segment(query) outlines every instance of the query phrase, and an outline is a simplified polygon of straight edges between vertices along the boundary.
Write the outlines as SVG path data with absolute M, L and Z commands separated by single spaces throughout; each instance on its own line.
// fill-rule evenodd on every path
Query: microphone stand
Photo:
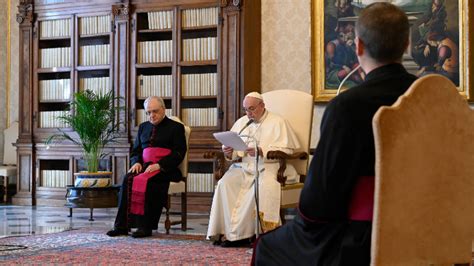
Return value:
M 258 142 L 255 137 L 248 135 L 238 135 L 241 137 L 246 137 L 250 139 L 254 142 L 255 158 L 255 179 L 254 190 L 256 205 L 256 238 L 258 239 L 260 231 L 259 207 L 259 171 L 258 167 L 259 157 L 258 146 Z
M 336 94 L 336 96 L 339 95 L 339 94 L 341 90 L 343 85 L 349 77 L 355 73 L 361 66 L 362 65 L 359 65 L 355 68 L 347 75 L 346 76 L 341 82 L 338 87 Z

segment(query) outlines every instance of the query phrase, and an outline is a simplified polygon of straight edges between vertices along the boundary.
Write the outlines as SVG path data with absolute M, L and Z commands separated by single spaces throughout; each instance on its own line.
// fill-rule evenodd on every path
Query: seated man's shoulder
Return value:
M 153 126 L 152 125 L 149 121 L 146 121 L 139 124 L 139 129 L 142 129 L 149 126 Z
M 268 115 L 269 120 L 273 122 L 274 123 L 286 123 L 287 121 L 287 119 L 286 119 L 282 116 L 276 113 L 270 111 L 269 110 Z
M 185 130 L 185 126 L 182 122 L 178 121 L 176 121 L 173 119 L 168 119 L 169 121 L 169 123 L 174 129 L 179 130 L 184 132 Z

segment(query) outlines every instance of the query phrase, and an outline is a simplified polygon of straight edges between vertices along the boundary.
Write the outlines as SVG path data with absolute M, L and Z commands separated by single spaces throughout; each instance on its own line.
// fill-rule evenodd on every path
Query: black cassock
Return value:
M 391 106 L 417 78 L 410 74 L 399 64 L 390 64 L 378 68 L 370 72 L 362 84 L 352 88 L 336 97 L 329 103 L 322 118 L 319 141 L 304 184 L 297 213 L 294 220 L 275 230 L 262 236 L 259 240 L 256 248 L 255 261 L 256 265 L 369 265 L 370 261 L 371 221 L 349 221 L 348 208 L 357 177 L 375 175 L 375 154 L 372 119 L 376 111 L 382 106 Z
M 121 187 L 119 201 L 119 206 L 115 224 L 115 229 L 125 229 L 128 227 L 140 227 L 148 229 L 157 229 L 158 224 L 162 209 L 165 205 L 167 200 L 167 194 L 170 181 L 179 181 L 182 177 L 181 171 L 177 168 L 184 158 L 187 149 L 185 135 L 185 130 L 183 125 L 164 116 L 164 119 L 156 126 L 148 122 L 141 123 L 130 156 L 130 165 L 132 166 L 137 162 L 142 164 L 142 171 L 144 171 L 149 164 L 144 163 L 142 158 L 143 150 L 148 147 L 158 147 L 170 149 L 171 153 L 167 156 L 163 157 L 159 162 L 161 168 L 159 173 L 148 180 L 145 196 L 145 204 L 144 215 L 139 215 L 127 214 L 129 193 L 129 179 L 136 175 L 130 173 L 125 176 Z M 155 126 L 155 135 L 151 135 Z

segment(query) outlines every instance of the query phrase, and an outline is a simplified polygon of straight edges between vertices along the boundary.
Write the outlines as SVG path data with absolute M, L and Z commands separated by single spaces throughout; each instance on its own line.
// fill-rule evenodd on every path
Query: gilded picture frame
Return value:
M 462 0 L 386 0 L 397 5 L 407 13 L 411 24 L 410 44 L 403 58 L 403 63 L 409 72 L 419 76 L 432 73 L 443 74 L 452 80 L 456 85 L 460 94 L 470 102 L 474 102 L 474 83 L 470 77 L 469 70 L 474 63 L 474 58 L 472 54 L 474 47 L 467 29 L 474 26 L 472 16 L 474 1 Z M 348 73 L 358 65 L 357 59 L 350 49 L 353 45 L 350 38 L 355 38 L 354 27 L 357 15 L 366 4 L 375 1 L 353 0 L 311 0 L 312 52 L 312 79 L 313 93 L 316 102 L 327 102 L 336 96 L 340 84 Z M 341 87 L 341 92 L 363 81 L 363 75 L 358 69 L 347 79 Z M 444 66 L 446 55 L 445 50 L 450 50 L 450 54 L 458 53 L 458 63 L 453 70 Z

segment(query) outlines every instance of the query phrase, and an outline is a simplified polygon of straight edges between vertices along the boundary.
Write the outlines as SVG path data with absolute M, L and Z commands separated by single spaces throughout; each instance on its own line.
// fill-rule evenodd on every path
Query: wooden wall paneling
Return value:
M 124 107 L 118 115 L 119 119 L 116 121 L 119 123 L 120 133 L 126 141 L 128 133 L 129 117 L 127 116 L 128 112 L 128 94 L 130 86 L 130 70 L 129 68 L 130 64 L 129 60 L 130 56 L 129 46 L 130 34 L 129 28 L 130 20 L 130 7 L 128 4 L 112 5 L 113 26 L 114 38 L 114 51 L 113 56 L 110 62 L 114 62 L 113 68 L 113 87 L 115 90 L 115 94 L 122 99 L 115 104 Z
M 17 192 L 16 196 L 18 200 L 12 199 L 13 203 L 34 204 L 34 182 L 33 163 L 35 159 L 33 149 L 33 121 L 35 117 L 32 104 L 33 90 L 32 84 L 33 70 L 33 22 L 33 6 L 32 1 L 21 1 L 18 7 L 17 21 L 20 27 L 19 34 L 19 41 L 20 45 L 19 56 L 20 63 L 19 84 L 19 137 L 17 141 L 17 166 L 19 171 L 17 173 Z
M 48 160 L 59 160 L 60 168 L 69 168 L 71 184 L 73 172 L 79 168 L 78 161 L 82 155 L 79 148 L 69 143 L 64 143 L 48 150 L 43 141 L 57 129 L 39 126 L 39 111 L 60 110 L 67 107 L 67 102 L 39 102 L 39 80 L 71 78 L 71 95 L 79 90 L 79 80 L 84 77 L 109 77 L 115 94 L 123 98 L 122 105 L 125 110 L 118 112 L 120 133 L 119 141 L 106 148 L 109 155 L 110 168 L 114 173 L 114 183 L 120 184 L 129 167 L 129 151 L 137 131 L 137 110 L 142 108 L 144 97 L 138 97 L 139 86 L 136 79 L 140 75 L 172 75 L 172 96 L 166 99 L 167 106 L 172 109 L 173 113 L 183 119 L 183 108 L 217 108 L 217 126 L 193 126 L 190 143 L 190 161 L 200 166 L 194 171 L 207 173 L 210 161 L 202 158 L 203 153 L 211 149 L 219 149 L 220 145 L 211 134 L 217 131 L 228 130 L 241 115 L 241 102 L 247 92 L 260 89 L 260 0 L 133 0 L 129 1 L 107 0 L 65 0 L 60 3 L 43 0 L 21 0 L 17 18 L 20 24 L 20 66 L 22 70 L 20 81 L 20 135 L 17 142 L 19 173 L 17 179 L 18 192 L 12 201 L 30 205 L 40 204 L 51 205 L 64 204 L 65 188 L 41 186 L 40 167 L 55 167 Z M 182 74 L 216 73 L 217 77 L 217 95 L 184 96 L 182 92 Z M 194 60 L 183 61 L 183 39 L 191 39 L 217 36 L 217 60 Z M 137 58 L 138 43 L 142 41 L 171 40 L 172 44 L 172 62 L 138 63 Z M 209 7 L 218 7 L 218 21 L 216 26 L 182 27 L 182 12 L 186 9 L 199 9 Z M 41 48 L 62 47 L 71 46 L 71 67 L 41 68 L 39 57 Z M 66 17 L 71 18 L 71 37 L 38 39 L 39 20 L 53 20 Z M 110 43 L 109 65 L 79 65 L 80 46 Z M 79 32 L 80 18 L 111 14 L 111 33 L 83 36 Z M 173 10 L 172 28 L 162 30 L 148 28 L 148 11 Z M 189 211 L 209 212 L 212 196 L 209 192 L 189 193 Z M 70 129 L 63 129 L 76 136 Z
M 231 5 L 224 8 L 221 23 L 223 24 L 222 43 L 222 92 L 223 101 L 222 106 L 224 114 L 223 115 L 223 130 L 229 130 L 233 124 L 240 116 L 241 103 L 239 102 L 241 98 L 241 93 L 239 92 L 240 84 L 240 35 L 240 18 L 238 6 L 237 7 Z

